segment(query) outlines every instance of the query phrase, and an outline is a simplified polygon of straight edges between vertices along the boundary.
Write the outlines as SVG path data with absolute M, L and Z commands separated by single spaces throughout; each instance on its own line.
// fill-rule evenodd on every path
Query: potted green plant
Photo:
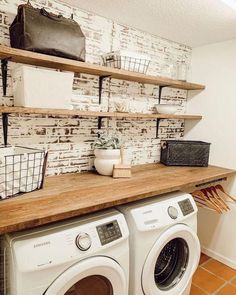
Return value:
M 121 160 L 120 153 L 121 144 L 119 138 L 114 136 L 102 136 L 95 141 L 94 148 L 95 158 L 94 165 L 96 169 L 99 174 L 104 175 L 110 176 L 113 172 L 113 168 L 114 164 L 119 164 Z

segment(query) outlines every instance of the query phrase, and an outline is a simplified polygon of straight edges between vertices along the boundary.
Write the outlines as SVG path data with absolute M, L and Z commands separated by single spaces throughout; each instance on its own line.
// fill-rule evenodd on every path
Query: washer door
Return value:
M 148 255 L 143 268 L 142 277 L 142 287 L 145 295 L 159 295 L 161 294 L 170 295 L 182 294 L 187 287 L 198 265 L 200 254 L 200 244 L 197 236 L 190 227 L 182 224 L 178 224 L 170 228 L 163 233 L 154 245 Z
M 118 263 L 111 259 L 106 257 L 93 257 L 81 261 L 71 267 L 58 277 L 51 285 L 43 295 L 90 295 L 94 294 L 99 295 L 127 295 L 127 283 L 124 272 Z

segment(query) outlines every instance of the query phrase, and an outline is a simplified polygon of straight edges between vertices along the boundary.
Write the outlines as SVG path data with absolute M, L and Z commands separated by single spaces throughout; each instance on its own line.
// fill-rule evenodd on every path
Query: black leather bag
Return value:
M 30 3 L 19 6 L 17 15 L 10 27 L 10 39 L 12 47 L 47 54 L 62 57 L 73 59 L 81 61 L 85 61 L 85 37 L 78 23 L 71 18 L 69 19 L 65 18 L 61 15 L 57 15 L 49 13 L 43 8 L 39 9 L 32 7 Z

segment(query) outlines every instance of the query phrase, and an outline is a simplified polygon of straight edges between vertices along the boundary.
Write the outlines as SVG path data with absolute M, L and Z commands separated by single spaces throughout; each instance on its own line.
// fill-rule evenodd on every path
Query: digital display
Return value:
M 194 209 L 190 200 L 189 199 L 185 199 L 185 200 L 178 202 L 178 203 L 183 214 L 185 216 L 195 211 L 194 210 Z
M 111 228 L 115 225 L 112 223 L 110 223 L 106 225 L 107 228 Z
M 121 231 L 118 223 L 117 220 L 114 220 L 114 221 L 98 226 L 97 227 L 97 231 L 102 245 L 104 245 L 111 242 L 116 240 L 122 237 Z

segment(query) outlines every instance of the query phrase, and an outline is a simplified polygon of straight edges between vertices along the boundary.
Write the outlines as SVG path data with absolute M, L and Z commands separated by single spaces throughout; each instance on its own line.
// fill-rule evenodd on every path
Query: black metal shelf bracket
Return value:
M 8 115 L 10 114 L 6 113 L 2 113 L 2 121 L 3 131 L 4 145 L 7 146 L 8 144 Z
M 7 81 L 8 65 L 8 60 L 9 60 L 7 57 L 6 59 L 2 59 L 1 62 L 1 66 L 2 78 L 3 94 L 5 97 L 6 95 L 7 85 Z
M 159 86 L 159 94 L 157 98 L 158 100 L 158 104 L 162 103 L 161 102 L 161 100 L 162 92 L 163 88 L 168 87 L 170 87 L 170 85 L 162 85 L 164 86 Z
M 100 130 L 102 126 L 102 120 L 106 117 L 98 117 L 98 129 Z
M 105 76 L 100 76 L 99 79 L 99 104 L 101 104 L 102 95 L 103 83 L 104 79 L 105 79 L 111 76 L 112 75 L 103 75 Z
M 159 128 L 161 119 L 158 118 L 156 121 L 156 137 L 158 140 L 159 132 Z
M 98 117 L 98 130 L 101 130 L 102 126 L 102 120 L 107 117 Z M 100 133 L 98 133 L 98 139 L 100 137 Z
M 159 86 L 159 94 L 157 98 L 158 100 L 158 104 L 162 103 L 161 102 L 162 92 L 163 88 L 168 87 L 170 87 L 170 85 L 161 85 L 163 86 Z M 158 139 L 159 132 L 159 128 L 161 119 L 157 118 L 156 123 L 156 138 Z

